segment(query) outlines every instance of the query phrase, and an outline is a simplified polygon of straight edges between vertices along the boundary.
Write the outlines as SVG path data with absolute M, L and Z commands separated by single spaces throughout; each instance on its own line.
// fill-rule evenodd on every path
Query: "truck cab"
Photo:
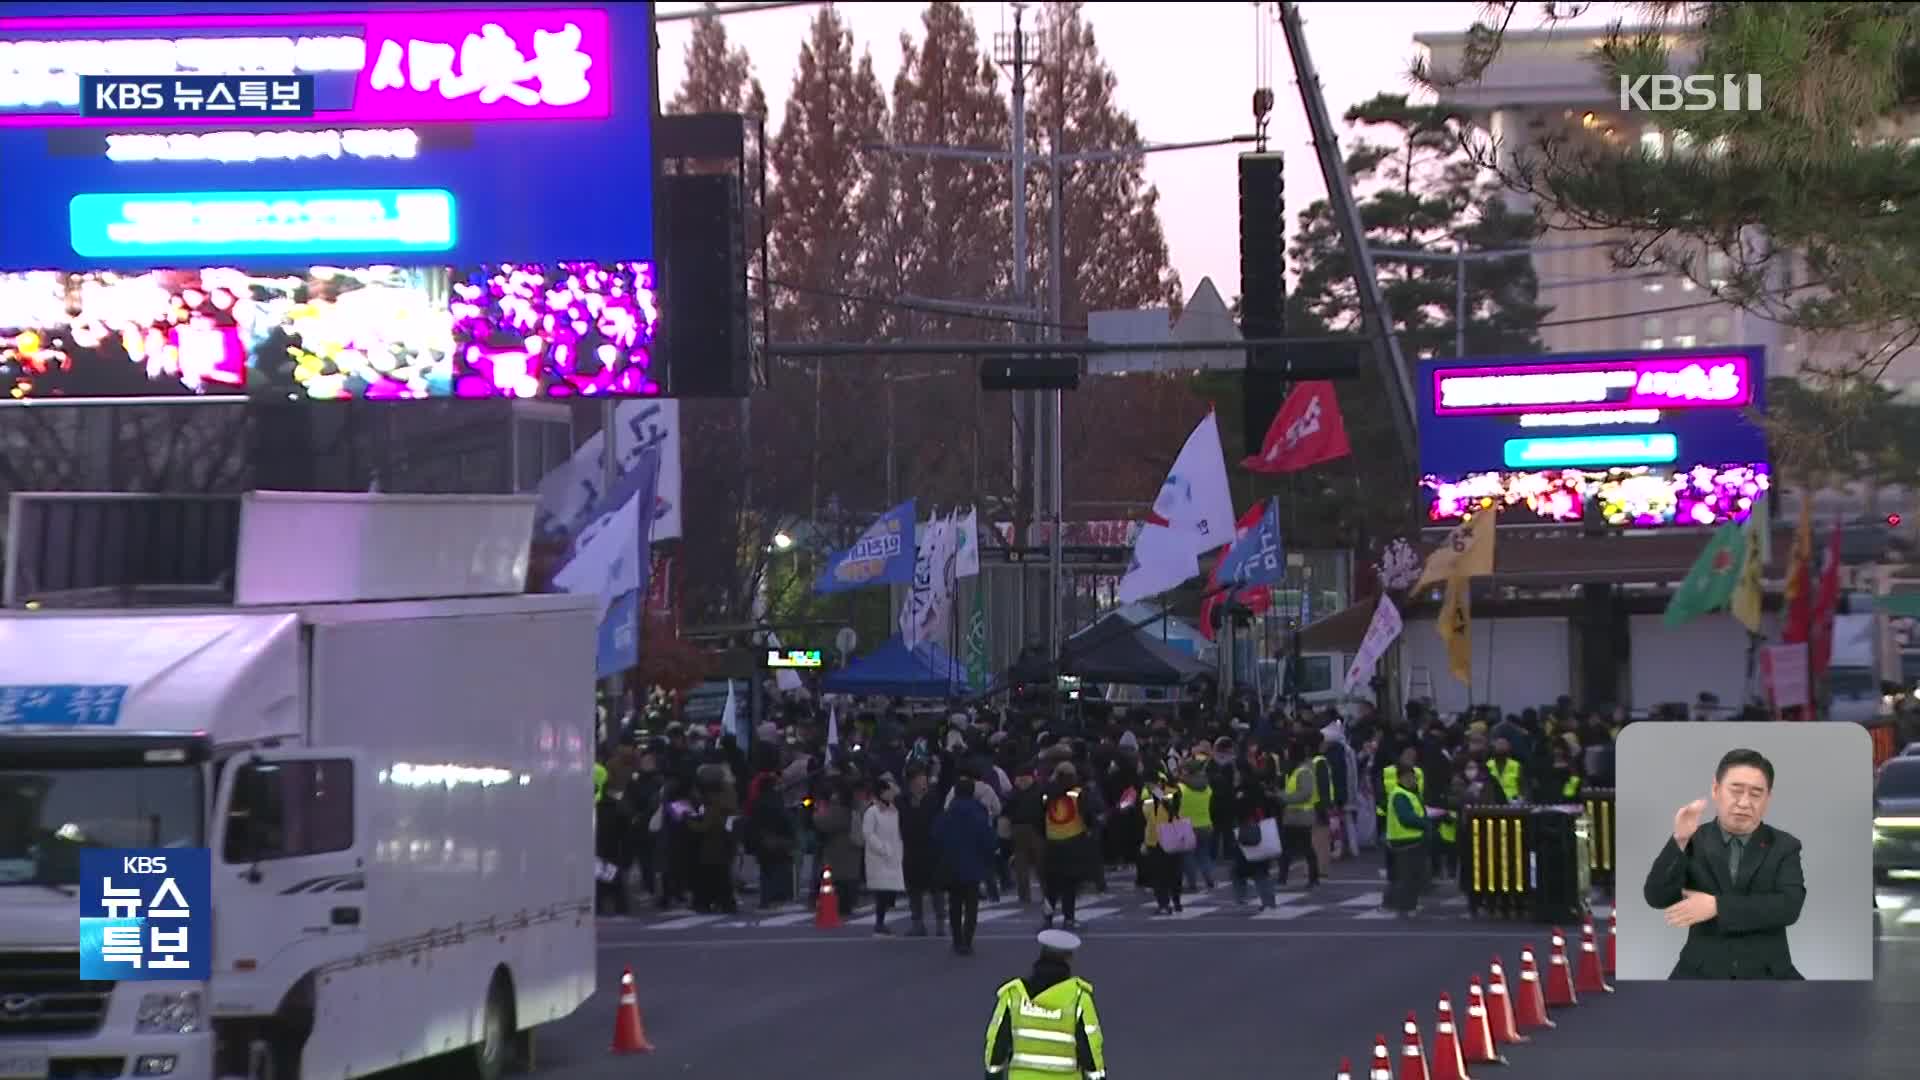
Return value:
M 255 494 L 242 497 L 228 586 L 145 597 L 137 587 L 32 591 L 8 575 L 9 607 L 0 611 L 0 1080 L 99 1080 L 151 1077 L 344 1080 L 443 1056 L 482 1080 L 495 1079 L 528 1044 L 533 1026 L 569 1015 L 595 989 L 591 762 L 598 598 L 522 594 L 534 503 L 496 498 Z M 204 979 L 81 979 L 80 852 L 105 848 L 208 849 L 212 870 L 200 926 L 210 931 Z M 385 565 L 289 559 L 284 544 L 303 533 L 355 536 Z M 14 525 L 38 511 L 14 496 Z

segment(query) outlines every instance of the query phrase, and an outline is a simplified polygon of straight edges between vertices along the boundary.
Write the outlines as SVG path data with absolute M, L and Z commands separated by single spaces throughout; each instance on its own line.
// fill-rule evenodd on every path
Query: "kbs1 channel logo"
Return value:
M 207 848 L 88 849 L 80 852 L 81 887 L 80 934 L 81 979 L 92 981 L 206 980 L 209 976 L 211 949 L 211 858 Z

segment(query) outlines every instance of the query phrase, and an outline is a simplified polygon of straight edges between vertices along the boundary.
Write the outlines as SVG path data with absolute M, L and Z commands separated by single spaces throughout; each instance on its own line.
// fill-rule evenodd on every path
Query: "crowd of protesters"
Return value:
M 626 915 L 639 895 L 658 908 L 731 915 L 748 892 L 763 912 L 814 900 L 829 871 L 843 917 L 870 916 L 876 935 L 949 936 L 956 953 L 969 952 L 979 903 L 1008 893 L 1050 925 L 1074 928 L 1080 895 L 1121 886 L 1151 891 L 1157 915 L 1179 913 L 1185 898 L 1230 880 L 1237 905 L 1272 909 L 1280 887 L 1315 888 L 1334 863 L 1379 846 L 1393 765 L 1417 768 L 1424 804 L 1436 817 L 1432 870 L 1443 879 L 1459 864 L 1446 822 L 1472 803 L 1569 802 L 1585 786 L 1611 785 L 1613 741 L 1625 714 L 1578 713 L 1568 700 L 1507 715 L 1484 709 L 1446 717 L 1416 703 L 1388 722 L 1363 704 L 1343 718 L 1330 710 L 1261 710 L 1245 695 L 1222 712 L 1193 701 L 1161 714 L 1088 705 L 1059 720 L 1042 707 L 911 713 L 902 701 L 836 703 L 833 724 L 816 704 L 787 703 L 753 731 L 747 747 L 717 727 L 630 720 L 602 756 L 596 786 L 602 913 Z

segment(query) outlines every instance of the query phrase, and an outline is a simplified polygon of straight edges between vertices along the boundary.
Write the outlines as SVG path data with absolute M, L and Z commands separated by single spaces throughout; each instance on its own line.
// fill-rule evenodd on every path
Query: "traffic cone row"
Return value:
M 1509 984 L 1501 956 L 1492 957 L 1484 987 L 1479 974 L 1469 979 L 1464 1017 L 1455 1014 L 1449 993 L 1438 995 L 1431 1056 L 1423 1042 L 1417 1013 L 1409 1012 L 1403 1025 L 1403 1042 L 1396 1069 L 1386 1034 L 1377 1035 L 1366 1080 L 1474 1080 L 1469 1071 L 1474 1066 L 1503 1066 L 1508 1063 L 1500 1048 L 1533 1041 L 1526 1032 L 1556 1029 L 1550 1010 L 1578 1006 L 1580 993 L 1605 994 L 1614 992 L 1605 977 L 1614 972 L 1614 929 L 1618 922 L 1610 915 L 1606 944 L 1602 950 L 1592 919 L 1583 921 L 1577 974 L 1567 954 L 1567 937 L 1558 927 L 1552 931 L 1545 973 L 1541 970 L 1532 943 L 1521 948 L 1518 983 Z M 1350 1059 L 1342 1059 L 1335 1080 L 1352 1080 Z

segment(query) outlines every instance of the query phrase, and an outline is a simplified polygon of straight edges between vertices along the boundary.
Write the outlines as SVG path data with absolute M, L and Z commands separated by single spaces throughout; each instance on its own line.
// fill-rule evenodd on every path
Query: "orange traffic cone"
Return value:
M 611 1052 L 616 1054 L 639 1053 L 650 1053 L 655 1049 L 646 1036 L 642 1016 L 638 1005 L 634 978 L 631 968 L 627 966 L 621 978 L 621 988 Z
M 1515 1009 L 1500 957 L 1496 955 L 1492 960 L 1489 973 L 1489 1027 L 1495 1046 L 1527 1043 L 1530 1037 L 1521 1034 L 1516 1019 Z
M 1386 1038 L 1383 1034 L 1376 1037 L 1376 1044 L 1372 1053 L 1372 1061 L 1367 1080 L 1394 1080 L 1392 1073 Z
M 1558 1026 L 1548 1017 L 1547 1007 L 1540 983 L 1540 977 L 1531 945 L 1522 948 L 1520 983 L 1514 1004 L 1517 1026 L 1524 1031 Z
M 1594 994 L 1612 993 L 1614 989 L 1606 983 L 1601 967 L 1593 924 L 1590 919 L 1583 925 L 1581 948 L 1577 971 L 1575 988 L 1579 993 Z
M 1419 1033 L 1416 1014 L 1410 1010 L 1403 1026 L 1404 1038 L 1399 1068 L 1396 1080 L 1429 1080 L 1426 1058 Z
M 1342 1058 L 1336 1076 L 1336 1080 L 1352 1080 L 1351 1063 L 1350 1059 L 1346 1058 Z
M 1549 966 L 1545 983 L 1545 1002 L 1551 1008 L 1573 1007 L 1578 1005 L 1571 969 L 1568 962 L 1565 935 L 1556 927 L 1552 930 Z
M 839 911 L 837 895 L 834 888 L 831 867 L 823 867 L 816 909 L 815 925 L 817 929 L 827 930 L 841 928 L 842 922 Z
M 1617 974 L 1616 959 L 1617 913 L 1609 912 L 1609 926 L 1604 955 L 1604 974 L 1611 976 Z
M 1443 992 L 1438 999 L 1435 1040 L 1430 1080 L 1472 1080 L 1467 1072 L 1454 1022 L 1449 995 Z
M 1478 976 L 1470 977 L 1467 1022 L 1461 1037 L 1462 1058 L 1465 1064 L 1505 1065 L 1506 1061 L 1498 1052 L 1492 1032 L 1484 995 Z

